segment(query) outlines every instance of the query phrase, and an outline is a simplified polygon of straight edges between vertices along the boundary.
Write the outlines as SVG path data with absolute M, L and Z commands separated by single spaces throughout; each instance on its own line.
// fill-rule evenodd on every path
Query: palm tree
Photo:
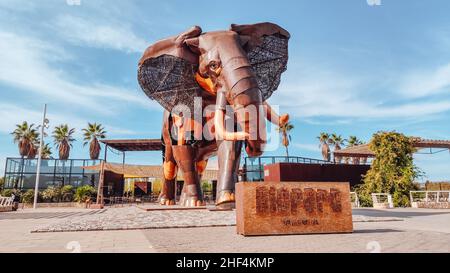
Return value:
M 52 152 L 50 147 L 48 143 L 44 145 L 42 150 L 42 154 L 41 155 L 42 159 L 50 159 L 52 154 Z
M 99 139 L 105 139 L 106 137 L 106 133 L 107 133 L 104 129 L 101 124 L 93 123 L 94 124 L 88 123 L 88 127 L 85 129 L 83 129 L 84 135 L 84 146 L 86 146 L 89 142 L 90 144 L 90 158 L 93 160 L 97 160 L 99 157 L 101 147 L 99 143 Z
M 34 142 L 30 145 L 29 150 L 27 156 L 28 159 L 35 159 L 37 155 L 38 151 L 39 147 L 38 149 L 38 144 L 35 142 Z
M 59 159 L 63 160 L 67 160 L 69 158 L 70 154 L 70 148 L 72 147 L 72 143 L 76 140 L 71 136 L 76 132 L 74 128 L 69 129 L 69 127 L 66 123 L 65 125 L 61 125 L 54 128 L 53 134 L 54 142 L 56 146 L 59 150 Z
M 330 139 L 329 142 L 334 148 L 334 152 L 341 150 L 341 147 L 344 145 L 345 139 L 343 139 L 341 135 L 333 134 L 332 134 Z M 342 157 L 334 155 L 334 162 L 340 164 L 342 161 Z
M 35 157 L 36 153 L 37 152 L 29 150 L 34 150 L 36 142 L 39 136 L 38 131 L 34 128 L 34 124 L 29 124 L 25 121 L 21 124 L 16 125 L 16 129 L 11 133 L 14 137 L 14 143 L 18 143 L 19 153 L 22 158 L 31 156 Z
M 362 142 L 355 136 L 350 136 L 348 140 L 348 145 L 346 146 L 350 147 L 353 147 L 361 144 Z
M 317 137 L 320 142 L 319 148 L 320 146 L 322 149 L 322 155 L 324 160 L 326 161 L 330 161 L 330 146 L 329 148 L 330 135 L 327 133 L 322 132 L 321 134 L 320 132 L 320 136 Z
M 282 143 L 286 150 L 286 157 L 290 157 L 289 156 L 288 146 L 290 145 L 291 138 L 290 131 L 292 131 L 294 129 L 294 125 L 293 125 L 289 122 L 287 122 L 279 127 L 277 130 L 282 134 Z
M 348 144 L 347 147 L 352 147 L 356 146 L 361 145 L 364 143 L 355 136 L 350 136 L 348 140 Z M 360 164 L 361 159 L 358 157 L 353 157 L 352 160 L 353 164 L 358 165 Z

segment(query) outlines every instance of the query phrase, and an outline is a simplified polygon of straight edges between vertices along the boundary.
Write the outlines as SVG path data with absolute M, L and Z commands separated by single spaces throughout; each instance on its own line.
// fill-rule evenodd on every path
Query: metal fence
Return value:
M 98 172 L 96 171 L 85 170 L 83 167 L 94 166 L 100 164 L 101 160 L 71 159 L 67 160 L 51 159 L 43 159 L 41 164 L 39 189 L 43 190 L 51 186 L 61 186 L 70 185 L 77 187 L 84 185 L 97 185 L 99 178 Z M 37 159 L 13 158 L 7 158 L 5 169 L 5 189 L 16 189 L 23 190 L 34 189 L 36 179 L 37 167 Z
M 244 160 L 244 170 L 246 178 L 246 181 L 264 181 L 264 166 L 267 165 L 279 163 L 292 163 L 315 164 L 322 164 L 320 165 L 329 164 L 335 164 L 334 162 L 315 159 L 303 157 L 269 156 L 265 156 L 261 157 L 246 157 Z
M 450 191 L 411 191 L 410 194 L 410 199 L 411 203 L 416 202 L 423 202 L 427 203 L 431 202 L 438 203 L 445 203 L 450 202 Z

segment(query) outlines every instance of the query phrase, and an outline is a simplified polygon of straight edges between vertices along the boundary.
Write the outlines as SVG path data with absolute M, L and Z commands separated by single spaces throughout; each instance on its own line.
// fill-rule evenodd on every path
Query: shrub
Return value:
M 203 182 L 201 188 L 202 186 L 202 190 L 205 194 L 205 192 L 212 192 L 213 189 L 212 184 L 211 184 L 207 182 Z
M 5 182 L 5 178 L 3 177 L 1 178 L 0 179 L 0 190 L 2 190 L 4 186 Z
M 42 198 L 47 202 L 59 202 L 61 198 L 61 188 L 59 187 L 55 187 L 51 186 L 42 192 Z
M 34 195 L 35 191 L 31 189 L 27 191 L 23 194 L 21 199 L 22 203 L 29 204 L 33 204 L 34 202 Z
M 9 189 L 6 189 L 2 191 L 0 195 L 4 197 L 11 197 L 13 193 L 13 190 Z
M 71 185 L 67 185 L 63 187 L 62 186 L 61 193 L 61 197 L 63 202 L 72 202 L 74 198 L 74 195 L 75 191 L 73 186 Z
M 97 192 L 96 189 L 89 185 L 86 185 L 78 188 L 77 189 L 75 193 L 75 201 L 79 202 L 80 203 L 86 202 L 87 200 L 91 199 L 96 196 Z
M 16 198 L 17 202 L 21 200 L 22 192 L 20 190 L 12 189 L 4 189 L 0 194 L 1 196 L 6 197 L 11 197 L 14 193 L 14 195 Z

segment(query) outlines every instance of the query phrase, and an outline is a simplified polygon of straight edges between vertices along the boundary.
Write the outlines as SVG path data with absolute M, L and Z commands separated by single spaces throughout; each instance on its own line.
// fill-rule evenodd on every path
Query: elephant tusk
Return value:
M 241 131 L 242 132 L 230 132 L 226 131 L 224 124 L 224 118 L 225 120 L 224 111 L 219 109 L 215 112 L 214 122 L 216 138 L 217 140 L 236 141 L 245 140 L 249 139 L 249 134 L 245 132 Z

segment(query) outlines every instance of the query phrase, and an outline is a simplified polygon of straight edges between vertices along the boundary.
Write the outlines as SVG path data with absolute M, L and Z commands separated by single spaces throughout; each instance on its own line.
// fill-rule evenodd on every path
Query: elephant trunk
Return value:
M 263 109 L 263 102 L 256 78 L 256 76 L 246 56 L 231 58 L 224 64 L 222 74 L 225 90 L 218 92 L 217 101 L 218 110 L 216 112 L 215 123 L 216 133 L 220 135 L 226 140 L 246 140 L 246 151 L 251 156 L 260 156 L 262 153 L 262 148 L 266 141 L 266 127 Z M 235 113 L 239 127 L 242 131 L 234 133 L 229 133 L 224 126 L 225 110 L 224 106 L 228 100 Z

